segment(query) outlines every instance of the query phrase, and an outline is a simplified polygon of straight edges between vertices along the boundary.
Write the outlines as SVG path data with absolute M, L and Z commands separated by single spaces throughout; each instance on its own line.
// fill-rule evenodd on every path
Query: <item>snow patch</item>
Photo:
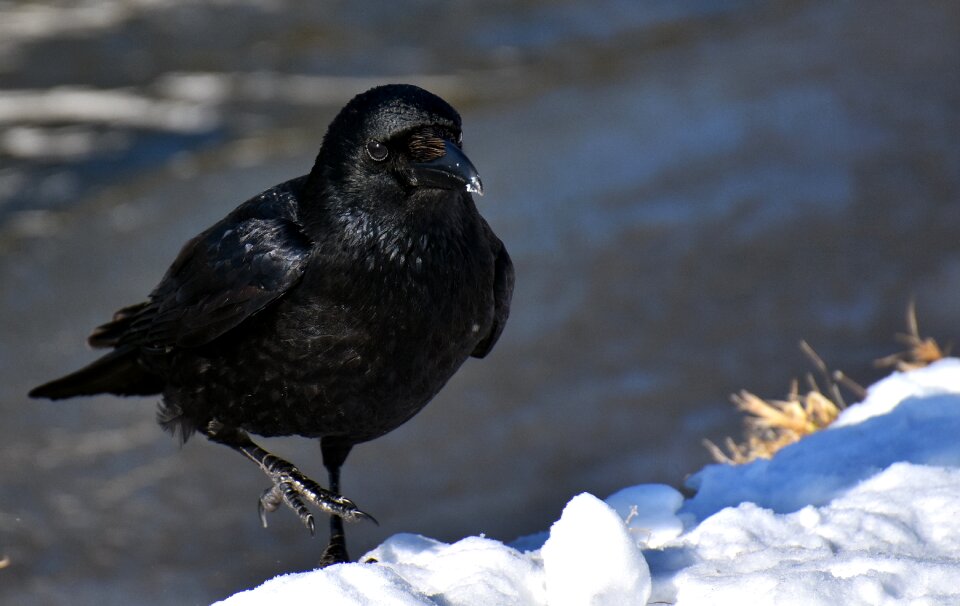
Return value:
M 237 594 L 219 604 L 234 606 L 252 606 L 262 604 L 281 604 L 294 598 L 305 603 L 354 604 L 379 604 L 385 606 L 425 606 L 436 604 L 418 592 L 391 569 L 382 566 L 347 564 L 341 564 L 319 571 L 290 574 L 277 577 L 254 589 Z
M 627 524 L 629 530 L 640 545 L 646 548 L 657 548 L 680 535 L 685 527 L 677 513 L 683 503 L 683 495 L 671 486 L 659 484 L 649 484 L 625 488 L 608 497 L 606 501 Z
M 679 543 L 697 560 L 676 573 L 676 604 L 786 604 L 834 606 L 838 604 L 956 604 L 960 598 L 960 564 L 956 558 L 960 551 L 960 470 L 898 463 L 862 483 L 824 507 L 809 506 L 789 515 L 780 515 L 749 502 L 723 510 L 703 521 Z
M 543 571 L 539 559 L 506 546 L 498 541 L 481 537 L 468 537 L 451 545 L 417 535 L 401 534 L 390 538 L 382 545 L 365 555 L 361 560 L 375 559 L 379 563 L 366 566 L 389 567 L 436 603 L 448 605 L 488 604 L 492 606 L 544 603 Z
M 868 388 L 867 398 L 863 402 L 844 411 L 831 427 L 832 429 L 860 423 L 872 417 L 888 413 L 906 399 L 912 397 L 921 397 L 945 393 L 956 393 L 956 378 L 960 372 L 960 359 L 948 358 L 936 362 L 926 367 L 906 373 L 896 372 Z
M 547 604 L 554 606 L 626 606 L 646 603 L 651 591 L 651 582 L 649 569 L 636 543 L 616 511 L 592 495 L 584 493 L 573 498 L 566 506 L 559 520 L 551 526 L 550 536 L 541 550 L 545 575 Z

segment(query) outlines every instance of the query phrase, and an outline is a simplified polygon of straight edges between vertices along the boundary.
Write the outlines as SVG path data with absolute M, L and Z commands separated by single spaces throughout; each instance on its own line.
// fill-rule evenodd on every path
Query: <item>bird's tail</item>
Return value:
M 137 350 L 132 347 L 122 347 L 114 350 L 75 372 L 37 387 L 30 391 L 28 395 L 33 398 L 45 398 L 55 400 L 68 398 L 76 396 L 109 393 L 119 395 L 148 395 L 160 393 L 163 385 L 160 377 L 145 370 L 139 363 Z

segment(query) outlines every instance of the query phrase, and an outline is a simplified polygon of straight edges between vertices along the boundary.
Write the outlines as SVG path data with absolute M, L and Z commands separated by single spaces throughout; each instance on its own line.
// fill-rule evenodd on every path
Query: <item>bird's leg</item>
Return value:
M 340 487 L 340 470 L 352 447 L 351 443 L 346 443 L 331 437 L 326 437 L 321 440 L 321 448 L 324 464 L 328 471 L 329 483 L 329 490 L 335 495 L 339 495 Z M 348 562 L 349 558 L 346 547 L 345 534 L 342 517 L 338 515 L 332 515 L 330 519 L 330 537 L 329 542 L 320 560 L 320 566 L 325 567 L 335 563 Z
M 262 523 L 266 527 L 266 513 L 276 510 L 283 503 L 296 513 L 302 522 L 313 535 L 315 526 L 313 516 L 304 502 L 309 503 L 338 520 L 356 521 L 362 519 L 374 519 L 358 509 L 352 501 L 337 494 L 336 490 L 327 490 L 305 475 L 289 462 L 274 455 L 253 442 L 247 433 L 241 430 L 225 427 L 217 423 L 211 423 L 204 432 L 210 440 L 233 448 L 257 464 L 273 483 L 272 487 L 264 492 L 260 499 L 259 510 Z

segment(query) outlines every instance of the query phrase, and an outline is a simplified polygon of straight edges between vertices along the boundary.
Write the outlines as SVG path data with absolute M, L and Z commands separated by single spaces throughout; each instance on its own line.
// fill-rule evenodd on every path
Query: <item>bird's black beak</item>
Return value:
M 429 162 L 416 163 L 412 164 L 413 170 L 414 184 L 418 186 L 434 187 L 444 189 L 459 189 L 463 188 L 468 192 L 483 196 L 483 188 L 478 172 L 468 158 L 456 145 L 449 141 L 444 141 L 444 155 Z

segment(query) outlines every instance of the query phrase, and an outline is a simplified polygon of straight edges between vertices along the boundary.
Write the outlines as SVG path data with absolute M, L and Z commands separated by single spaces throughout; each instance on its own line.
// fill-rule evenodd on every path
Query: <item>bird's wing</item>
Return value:
M 120 342 L 152 347 L 193 347 L 208 343 L 233 328 L 283 295 L 301 277 L 310 254 L 311 244 L 295 222 L 287 218 L 255 216 L 222 221 L 193 239 L 187 242 L 161 282 L 151 294 L 149 302 L 128 319 L 128 327 Z
M 491 233 L 491 237 L 498 248 L 495 260 L 494 291 L 494 318 L 489 332 L 473 351 L 471 355 L 477 358 L 484 358 L 495 345 L 501 334 L 508 318 L 514 285 L 514 270 L 512 262 L 503 243 Z

